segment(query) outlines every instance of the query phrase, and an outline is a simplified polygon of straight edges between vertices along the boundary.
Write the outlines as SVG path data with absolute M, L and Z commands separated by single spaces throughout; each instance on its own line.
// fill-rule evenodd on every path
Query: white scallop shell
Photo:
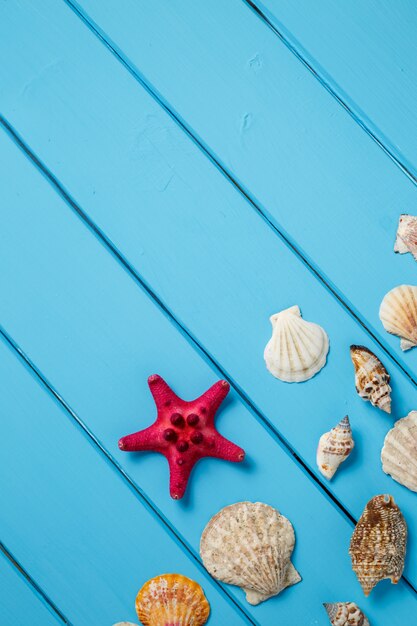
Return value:
M 369 621 L 359 607 L 354 602 L 339 602 L 337 603 L 324 603 L 324 607 L 329 617 L 332 626 L 370 626 Z
M 384 472 L 392 476 L 393 479 L 413 491 L 417 493 L 417 411 L 412 411 L 404 418 L 398 420 L 386 436 L 381 454 L 382 467 Z
M 417 345 L 417 287 L 410 285 L 400 285 L 387 293 L 383 299 L 380 308 L 379 315 L 385 329 L 390 333 L 401 337 L 400 347 L 403 351 L 407 350 Z
M 334 475 L 341 463 L 347 459 L 354 447 L 354 442 L 348 416 L 346 416 L 330 431 L 325 433 L 320 437 L 317 453 L 317 464 L 320 471 L 329 481 Z
M 272 336 L 265 348 L 264 356 L 268 370 L 277 378 L 286 382 L 301 382 L 309 379 L 321 370 L 325 364 L 329 346 L 329 342 L 327 334 L 319 325 L 303 320 L 298 306 L 293 306 L 270 317 L 273 328 Z
M 394 252 L 401 254 L 409 252 L 413 255 L 414 259 L 417 260 L 417 217 L 406 214 L 400 216 L 394 248 Z
M 200 546 L 201 557 L 206 568 L 212 576 L 223 582 L 241 587 L 245 591 L 247 601 L 254 606 L 271 597 L 279 594 L 283 589 L 300 581 L 301 577 L 290 561 L 295 542 L 294 530 L 290 522 L 275 509 L 263 503 L 240 502 L 224 508 L 209 521 L 202 535 Z

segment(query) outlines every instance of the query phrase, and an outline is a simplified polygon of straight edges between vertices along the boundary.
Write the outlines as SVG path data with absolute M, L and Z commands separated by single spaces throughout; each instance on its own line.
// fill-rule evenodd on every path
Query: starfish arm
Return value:
M 161 376 L 155 374 L 148 377 L 148 384 L 158 410 L 165 406 L 166 407 L 170 406 L 171 404 L 176 405 L 181 401 Z
M 196 460 L 188 458 L 183 464 L 179 465 L 178 463 L 178 459 L 171 457 L 168 458 L 170 473 L 170 496 L 174 499 L 180 499 L 183 497 L 186 490 L 189 478 L 192 470 L 195 464 Z
M 245 451 L 241 448 L 218 433 L 216 432 L 213 442 L 213 446 L 207 454 L 209 456 L 233 462 L 242 462 L 245 457 Z
M 163 440 L 155 426 L 156 425 L 152 425 L 145 429 L 121 438 L 118 443 L 120 449 L 124 451 L 141 451 L 152 450 L 161 451 L 163 447 Z
M 227 395 L 230 389 L 229 383 L 225 380 L 220 380 L 210 387 L 205 393 L 200 396 L 196 402 L 201 403 L 202 407 L 204 407 L 209 411 L 209 415 L 208 420 L 213 423 L 215 414 L 221 404 Z

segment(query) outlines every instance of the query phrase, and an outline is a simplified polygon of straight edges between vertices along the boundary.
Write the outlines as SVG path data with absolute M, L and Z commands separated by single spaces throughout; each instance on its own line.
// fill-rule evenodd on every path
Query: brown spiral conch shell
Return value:
M 386 412 L 391 414 L 391 388 L 389 384 L 390 380 L 390 376 L 381 361 L 366 347 L 353 344 L 350 348 L 350 353 L 355 371 L 355 384 L 358 395 L 365 400 L 369 400 L 373 406 L 377 407 Z
M 339 602 L 337 603 L 324 603 L 323 605 L 328 615 L 332 626 L 371 626 L 367 618 L 358 606 L 352 602 Z
M 294 531 L 290 522 L 274 508 L 262 503 L 240 502 L 224 508 L 211 519 L 204 530 L 201 538 L 200 551 L 204 565 L 211 575 L 220 581 L 240 587 L 245 591 L 247 600 L 251 605 L 256 605 L 279 593 L 287 587 L 299 582 L 301 578 L 290 559 L 295 543 Z
M 412 491 L 417 492 L 417 411 L 411 411 L 407 416 L 397 421 L 394 426 L 388 433 L 385 438 L 384 445 L 381 454 L 382 467 L 384 472 L 392 476 L 392 478 Z
M 136 599 L 136 609 L 139 619 L 144 626 L 202 626 L 207 622 L 210 611 L 210 606 L 200 585 L 196 582 L 184 576 L 177 574 L 164 574 L 151 579 L 146 582 L 139 592 Z
M 400 346 L 403 351 L 409 350 L 417 345 L 417 286 L 409 285 L 401 285 L 394 288 L 385 295 L 380 305 L 379 316 L 386 331 L 401 338 Z
M 406 214 L 402 214 L 400 217 L 394 247 L 394 252 L 401 254 L 410 253 L 412 254 L 415 260 L 417 260 L 417 217 Z
M 320 471 L 326 478 L 330 480 L 336 472 L 340 464 L 347 459 L 354 447 L 354 442 L 348 416 L 345 416 L 337 425 L 328 432 L 324 433 L 320 438 L 317 451 L 317 464 Z
M 373 589 L 382 579 L 390 579 L 393 584 L 397 584 L 403 573 L 407 539 L 407 526 L 404 518 L 399 508 L 391 495 L 378 495 L 371 499 L 367 504 L 363 513 L 356 526 L 351 539 L 349 551 L 352 562 L 352 568 L 356 574 L 366 597 Z

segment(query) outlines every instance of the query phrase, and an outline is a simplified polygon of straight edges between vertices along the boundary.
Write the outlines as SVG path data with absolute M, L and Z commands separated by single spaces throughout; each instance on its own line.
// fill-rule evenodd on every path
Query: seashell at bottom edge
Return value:
M 146 582 L 138 593 L 136 599 L 136 609 L 140 622 L 145 626 L 160 626 L 164 625 L 187 626 L 202 626 L 207 622 L 210 612 L 210 606 L 200 585 L 196 582 L 182 575 L 176 574 L 164 574 L 151 579 Z
M 272 507 L 264 503 L 240 502 L 225 507 L 212 517 L 203 532 L 200 544 L 200 553 L 205 567 L 213 577 L 225 583 L 240 587 L 246 594 L 246 598 L 249 604 L 256 605 L 279 593 L 287 587 L 297 583 L 302 579 L 290 560 L 295 542 L 294 530 L 290 521 Z
M 328 615 L 332 626 L 371 626 L 366 616 L 356 604 L 352 602 L 338 602 L 336 603 L 324 603 L 323 605 Z
M 381 453 L 381 458 L 383 471 L 390 476 L 396 481 L 412 491 L 417 492 L 417 411 L 411 411 L 407 416 L 397 421 L 394 426 L 386 435 Z
M 129 622 L 123 621 L 125 622 L 119 622 L 113 625 L 114 626 L 139 626 L 135 623 Z

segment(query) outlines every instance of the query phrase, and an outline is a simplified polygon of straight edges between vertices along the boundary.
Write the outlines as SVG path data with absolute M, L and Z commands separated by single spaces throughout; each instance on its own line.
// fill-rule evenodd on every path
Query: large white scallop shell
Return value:
M 223 582 L 241 587 L 245 591 L 247 601 L 254 606 L 271 597 L 279 594 L 283 589 L 300 581 L 301 577 L 290 561 L 295 542 L 294 530 L 290 522 L 274 508 L 262 503 L 240 502 L 224 508 L 209 521 L 202 535 L 200 546 L 201 557 L 206 568 L 212 576 Z
M 341 463 L 347 459 L 354 447 L 354 442 L 348 416 L 345 416 L 337 425 L 328 432 L 324 433 L 320 438 L 317 453 L 317 464 L 321 473 L 329 480 L 333 477 Z
M 417 217 L 406 214 L 400 216 L 394 248 L 394 252 L 401 254 L 409 252 L 413 255 L 414 259 L 417 260 Z
M 417 345 L 417 286 L 407 285 L 400 285 L 387 293 L 383 299 L 380 308 L 379 315 L 385 329 L 390 333 L 399 336 L 401 339 L 400 345 L 402 350 L 405 351 Z
M 264 356 L 268 370 L 277 378 L 286 382 L 301 382 L 309 379 L 321 370 L 325 364 L 330 342 L 326 333 L 319 325 L 303 320 L 298 306 L 293 306 L 270 317 L 273 329 L 272 336 L 265 348 Z
M 417 411 L 411 411 L 407 416 L 397 421 L 394 426 L 387 434 L 384 443 L 381 454 L 382 467 L 384 472 L 392 476 L 393 479 L 413 491 L 417 493 Z
M 370 626 L 369 621 L 359 607 L 354 602 L 339 602 L 337 603 L 324 603 L 324 607 L 329 617 L 332 626 Z

